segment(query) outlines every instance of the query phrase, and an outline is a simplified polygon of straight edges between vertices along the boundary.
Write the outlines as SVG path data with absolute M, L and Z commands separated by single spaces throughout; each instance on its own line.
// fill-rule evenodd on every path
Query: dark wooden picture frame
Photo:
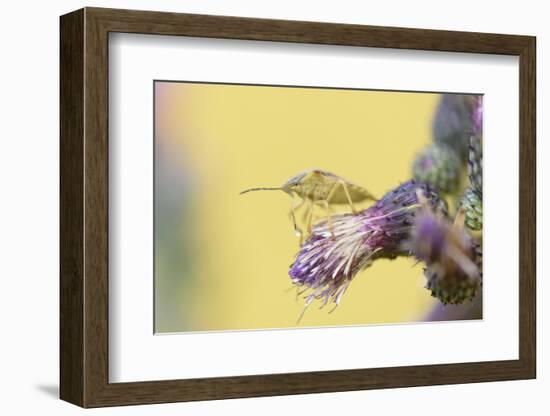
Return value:
M 60 58 L 61 75 L 60 108 L 61 160 L 60 177 L 61 198 L 60 239 L 60 394 L 62 399 L 83 407 L 92 407 L 327 392 L 536 378 L 535 274 L 536 232 L 535 66 L 536 42 L 534 37 L 522 36 L 321 23 L 91 8 L 85 8 L 60 17 Z M 298 373 L 123 383 L 109 383 L 108 372 L 108 113 L 108 34 L 117 32 L 354 46 L 510 55 L 519 56 L 520 174 L 519 270 L 509 270 L 519 274 L 519 359 L 515 360 Z

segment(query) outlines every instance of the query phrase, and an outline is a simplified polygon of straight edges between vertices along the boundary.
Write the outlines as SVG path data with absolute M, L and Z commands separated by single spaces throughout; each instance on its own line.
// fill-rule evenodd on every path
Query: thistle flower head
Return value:
M 478 100 L 477 96 L 457 94 L 443 94 L 436 110 L 433 122 L 432 129 L 435 143 L 447 146 L 454 151 L 461 161 L 466 161 L 468 154 L 468 142 L 470 134 L 474 131 L 474 112 L 476 104 Z
M 420 260 L 426 263 L 424 273 L 427 279 L 427 289 L 444 304 L 461 304 L 474 298 L 481 283 L 481 252 L 479 246 L 462 227 L 462 213 L 453 225 L 445 216 L 434 213 L 430 208 L 425 208 L 420 211 L 411 234 L 410 240 L 404 245 Z
M 413 177 L 417 180 L 429 183 L 437 188 L 441 191 L 450 193 L 455 191 L 459 185 L 462 172 L 462 163 L 454 151 L 447 146 L 434 144 L 434 145 L 427 147 L 418 153 L 413 163 Z
M 306 295 L 305 308 L 316 299 L 323 301 L 321 307 L 331 301 L 337 306 L 356 273 L 369 266 L 376 258 L 394 258 L 404 253 L 403 244 L 413 226 L 416 213 L 420 207 L 418 196 L 422 195 L 432 210 L 446 212 L 447 206 L 435 189 L 428 184 L 411 180 L 390 191 L 372 206 L 356 214 L 346 214 L 333 216 L 330 222 L 325 221 L 315 225 L 310 236 L 303 245 L 289 271 L 292 283 L 310 293 Z

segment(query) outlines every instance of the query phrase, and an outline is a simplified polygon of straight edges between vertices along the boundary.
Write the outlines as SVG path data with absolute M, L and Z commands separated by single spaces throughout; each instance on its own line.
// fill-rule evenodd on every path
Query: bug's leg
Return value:
M 306 203 L 306 206 L 302 214 L 302 222 L 304 225 L 307 221 L 311 207 L 310 209 L 309 199 L 304 199 L 304 203 Z
M 357 212 L 354 206 L 348 190 L 347 186 L 345 182 L 341 180 L 340 182 L 339 180 L 339 185 L 342 186 L 343 189 L 346 195 L 347 200 L 353 214 L 356 214 Z
M 326 200 L 329 204 L 332 199 L 333 196 L 337 189 L 340 184 L 341 183 L 336 183 L 335 185 L 334 183 L 326 198 Z
M 306 205 L 305 209 L 303 210 L 302 217 L 302 223 L 306 225 L 309 215 L 311 208 L 312 210 L 312 205 L 311 203 L 314 198 L 313 192 L 312 190 L 308 190 L 308 192 L 304 192 L 304 193 L 300 195 L 302 199 L 303 203 L 307 204 Z
M 292 202 L 291 207 L 290 213 L 289 213 L 293 223 L 295 234 L 301 238 L 302 239 L 303 234 L 302 230 L 298 227 L 296 219 L 296 210 L 300 208 L 304 203 L 305 202 L 302 198 L 296 205 L 295 198 Z
M 331 212 L 330 207 L 328 200 L 319 200 L 317 202 L 323 205 L 326 211 L 327 223 L 328 228 L 333 238 L 335 236 L 333 228 Z
M 325 206 L 326 214 L 327 218 L 327 222 L 328 228 L 333 238 L 334 237 L 335 237 L 332 221 L 331 211 L 329 202 L 326 200 L 322 202 Z
M 314 200 L 308 199 L 308 213 L 307 224 L 306 228 L 308 236 L 311 235 L 312 229 L 312 225 L 314 206 Z
M 339 185 L 338 183 L 334 184 L 329 192 L 325 201 L 326 203 L 327 218 L 327 222 L 330 232 L 334 238 L 334 234 L 332 224 L 332 219 L 330 209 L 330 203 Z

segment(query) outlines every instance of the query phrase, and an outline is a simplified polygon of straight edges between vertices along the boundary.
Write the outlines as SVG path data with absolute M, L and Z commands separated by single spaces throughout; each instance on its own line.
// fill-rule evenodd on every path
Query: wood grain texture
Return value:
M 520 198 L 519 215 L 520 219 L 519 224 L 520 242 L 519 275 L 520 279 L 519 286 L 519 336 L 520 340 L 519 351 L 520 359 L 528 370 L 532 378 L 536 378 L 536 41 L 533 37 L 528 45 L 523 49 L 520 55 L 520 101 L 519 105 L 520 123 L 520 141 L 519 145 L 520 161 L 520 181 L 519 190 Z
M 108 63 L 108 32 L 100 27 L 101 22 L 85 9 L 85 49 L 84 54 L 86 65 L 84 69 L 85 89 L 84 97 L 85 103 L 84 154 L 85 163 L 84 178 L 85 193 L 84 198 L 85 219 L 84 224 L 85 244 L 84 271 L 85 275 L 84 286 L 86 296 L 84 305 L 85 319 L 84 325 L 86 338 L 84 353 L 86 368 L 84 383 L 85 407 L 96 402 L 108 380 L 108 222 Z
M 535 37 L 320 23 L 106 9 L 86 8 L 61 17 L 61 398 L 84 407 L 90 407 L 312 393 L 534 378 L 536 373 L 535 294 L 536 197 L 535 192 Z M 108 48 L 108 32 L 117 32 L 287 42 L 514 55 L 520 57 L 520 268 L 519 273 L 520 297 L 519 360 L 350 370 L 126 383 L 108 383 Z
M 83 181 L 84 159 L 83 155 L 84 121 L 84 80 L 83 76 L 84 62 L 84 12 L 80 10 L 61 19 L 60 26 L 60 209 L 60 398 L 84 406 L 83 378 L 85 370 L 82 352 L 84 345 L 84 321 L 83 306 L 84 302 L 83 273 L 84 240 L 83 217 L 83 200 L 84 192 Z

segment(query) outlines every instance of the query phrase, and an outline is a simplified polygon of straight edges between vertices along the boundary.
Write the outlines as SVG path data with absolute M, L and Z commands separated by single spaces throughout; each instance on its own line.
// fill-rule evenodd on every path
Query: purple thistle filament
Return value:
M 315 225 L 310 236 L 303 245 L 289 271 L 293 284 L 310 292 L 305 298 L 305 308 L 316 299 L 322 300 L 322 307 L 332 300 L 337 306 L 357 272 L 367 267 L 377 258 L 394 258 L 402 254 L 409 254 L 403 250 L 403 242 L 408 238 L 416 213 L 420 207 L 418 192 L 422 194 L 432 209 L 438 212 L 446 212 L 446 205 L 434 188 L 425 183 L 412 180 L 399 186 L 386 194 L 372 206 L 356 214 L 336 215 L 332 217 L 332 227 L 325 221 Z

